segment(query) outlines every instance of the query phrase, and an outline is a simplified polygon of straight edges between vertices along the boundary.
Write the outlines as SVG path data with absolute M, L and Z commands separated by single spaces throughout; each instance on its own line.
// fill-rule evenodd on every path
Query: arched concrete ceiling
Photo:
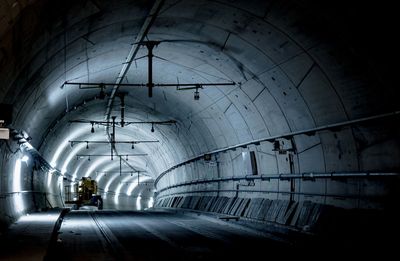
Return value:
M 378 97 L 385 99 L 393 90 L 387 87 L 386 95 L 375 82 L 368 81 L 367 71 L 360 69 L 361 63 L 353 63 L 353 54 L 341 47 L 341 40 L 310 21 L 318 23 L 326 18 L 308 8 L 310 4 L 293 1 L 187 1 L 166 0 L 147 33 L 146 39 L 162 41 L 154 50 L 154 83 L 236 82 L 236 86 L 208 87 L 200 90 L 200 101 L 193 100 L 193 91 L 179 91 L 174 88 L 155 88 L 153 98 L 148 97 L 146 88 L 119 87 L 118 92 L 127 92 L 125 121 L 153 121 L 176 120 L 177 124 L 170 126 L 155 126 L 155 132 L 150 132 L 150 125 L 130 125 L 116 130 L 116 140 L 158 140 L 160 143 L 136 144 L 134 151 L 129 144 L 117 145 L 116 152 L 120 154 L 147 153 L 147 157 L 135 157 L 123 162 L 123 170 L 141 171 L 153 178 L 170 167 L 184 160 L 208 151 L 256 139 L 371 115 L 390 110 L 392 103 L 381 103 Z M 33 138 L 32 143 L 57 168 L 77 177 L 88 175 L 94 177 L 96 171 L 119 171 L 119 161 L 110 162 L 105 159 L 75 160 L 78 153 L 103 154 L 110 153 L 110 145 L 70 146 L 68 140 L 108 140 L 107 130 L 101 127 L 91 134 L 89 124 L 68 123 L 75 119 L 102 120 L 114 115 L 120 120 L 120 100 L 115 98 L 107 116 L 107 107 L 112 93 L 111 88 L 106 89 L 107 97 L 103 100 L 97 98 L 99 90 L 81 90 L 73 86 L 62 87 L 64 82 L 115 82 L 153 6 L 154 1 L 117 1 L 95 0 L 89 1 L 65 1 L 58 7 L 49 1 L 13 1 L 20 11 L 2 29 L 1 86 L 0 100 L 14 104 L 15 115 L 13 127 L 26 130 Z M 146 48 L 141 46 L 122 83 L 147 83 L 147 58 L 140 58 L 147 54 Z M 344 137 L 344 150 L 356 151 L 352 133 Z M 339 166 L 332 163 L 333 168 L 357 168 L 357 154 L 352 154 L 346 162 L 355 166 Z M 295 140 L 299 147 L 310 145 L 310 139 L 304 140 L 299 137 Z M 313 142 L 329 143 L 329 137 L 315 136 Z M 120 181 L 130 178 L 116 177 L 111 186 L 115 191 Z M 326 162 L 332 161 L 328 150 L 321 152 Z M 103 182 L 110 181 L 110 175 Z

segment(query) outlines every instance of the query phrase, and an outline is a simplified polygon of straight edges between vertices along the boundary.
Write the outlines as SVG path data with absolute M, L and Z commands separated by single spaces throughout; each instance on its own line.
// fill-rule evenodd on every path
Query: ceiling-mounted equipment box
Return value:
M 0 139 L 4 140 L 8 140 L 10 136 L 10 132 L 8 128 L 0 128 Z
M 0 127 L 5 126 L 6 126 L 12 123 L 12 109 L 13 109 L 11 104 L 6 104 L 0 103 Z

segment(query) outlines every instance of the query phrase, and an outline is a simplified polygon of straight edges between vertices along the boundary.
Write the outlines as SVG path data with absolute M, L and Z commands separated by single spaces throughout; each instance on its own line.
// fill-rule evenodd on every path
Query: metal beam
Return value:
M 79 154 L 75 156 L 80 157 L 109 157 L 112 155 L 91 154 L 93 155 L 89 154 Z M 117 156 L 120 157 L 124 157 L 141 156 L 146 156 L 149 154 L 121 154 Z
M 106 121 L 110 118 L 111 113 L 115 96 L 120 84 L 121 84 L 127 73 L 140 48 L 140 42 L 144 41 L 144 40 L 147 35 L 159 12 L 165 1 L 166 0 L 156 0 L 152 8 L 146 18 L 129 52 L 115 83 L 108 102 L 106 113 Z
M 153 140 L 135 141 L 112 141 L 114 142 L 106 141 L 93 141 L 75 140 L 70 140 L 69 142 L 74 144 L 75 143 L 92 143 L 105 144 L 109 144 L 113 143 L 118 144 L 118 143 L 129 144 L 148 143 L 160 142 L 157 140 Z
M 143 24 L 133 43 L 131 48 L 119 73 L 110 96 L 108 102 L 105 115 L 105 120 L 109 121 L 111 114 L 115 97 L 119 87 L 126 75 L 139 50 L 140 46 L 138 43 L 142 42 L 145 38 L 147 34 L 155 20 L 165 1 L 166 0 L 156 0 L 153 5 L 153 6 L 145 19 Z M 107 135 L 110 136 L 109 132 L 109 128 L 107 125 L 106 130 Z M 112 154 L 114 150 L 118 154 L 115 148 L 111 148 Z
M 98 174 L 121 174 L 119 173 L 124 174 L 137 174 L 138 172 L 141 173 L 148 173 L 145 171 L 122 171 L 120 172 L 95 172 Z
M 115 125 L 123 127 L 124 126 L 130 125 L 133 124 L 146 124 L 163 125 L 167 125 L 176 124 L 176 121 L 174 120 L 160 121 L 122 121 L 121 119 L 121 122 L 115 122 Z M 90 124 L 108 126 L 112 126 L 113 122 L 107 121 L 84 120 L 71 120 L 67 122 L 74 123 L 79 123 Z
M 78 86 L 80 90 L 81 89 L 102 89 L 106 86 L 130 87 L 148 87 L 150 83 L 118 83 L 120 84 L 110 83 L 86 82 L 66 82 L 62 85 L 67 86 L 65 85 Z M 152 82 L 151 86 L 154 87 L 177 87 L 177 90 L 189 90 L 186 88 L 182 89 L 178 87 L 193 87 L 189 89 L 201 88 L 205 86 L 233 86 L 237 84 L 238 83 L 232 82 L 200 83 L 154 83 Z

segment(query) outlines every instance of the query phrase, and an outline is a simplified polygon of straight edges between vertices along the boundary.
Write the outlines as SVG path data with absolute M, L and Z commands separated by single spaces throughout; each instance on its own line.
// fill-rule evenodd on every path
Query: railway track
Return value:
M 273 253 L 287 252 L 294 249 L 290 246 L 258 234 L 222 224 L 221 221 L 216 222 L 186 215 L 158 212 L 116 211 L 72 211 L 64 217 L 59 228 L 55 232 L 56 237 L 52 237 L 52 242 L 49 246 L 45 260 L 174 260 L 216 260 L 225 259 L 236 260 L 242 254 L 251 259 L 259 254 L 259 250 L 267 250 Z M 252 252 L 237 252 L 236 249 L 252 249 Z
M 115 258 L 115 260 L 125 260 L 124 249 L 117 239 L 105 223 L 99 220 L 99 218 L 95 212 L 88 212 L 89 216 L 91 217 L 98 229 L 98 230 L 102 236 L 101 241 L 102 239 L 103 243 L 109 252 L 109 254 Z
M 79 232 L 68 231 L 69 229 L 62 228 L 63 222 L 68 222 L 68 218 L 72 218 L 69 216 L 67 211 L 61 215 L 56 222 L 50 239 L 46 254 L 43 259 L 44 261 L 53 260 L 69 260 L 68 253 L 63 253 L 64 244 L 72 239 L 67 237 L 69 233 L 81 236 L 85 238 L 88 236 L 95 236 L 96 240 L 101 241 L 102 250 L 106 253 L 110 260 L 129 260 L 129 256 L 124 248 L 109 228 L 94 211 L 89 211 L 85 213 L 80 213 L 80 215 L 84 215 L 84 221 L 82 221 L 82 230 Z M 86 252 L 81 254 L 91 255 L 91 253 Z M 101 253 L 93 253 L 93 255 L 99 254 Z M 87 231 L 88 227 L 92 230 Z M 73 214 L 74 212 L 69 213 Z

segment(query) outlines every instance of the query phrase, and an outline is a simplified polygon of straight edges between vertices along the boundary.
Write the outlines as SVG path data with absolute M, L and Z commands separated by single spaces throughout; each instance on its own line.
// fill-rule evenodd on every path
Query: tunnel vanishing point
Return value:
M 213 224 L 239 231 L 241 227 L 279 237 L 290 244 L 278 248 L 311 255 L 320 246 L 329 252 L 384 253 L 399 241 L 390 239 L 398 235 L 399 177 L 400 157 L 398 83 L 395 14 L 390 5 L 348 1 L 240 0 L 29 0 L 1 0 L 0 7 L 0 236 L 5 241 L 13 227 L 16 239 L 24 237 L 25 230 L 17 230 L 23 219 L 42 213 L 58 213 L 44 244 L 47 259 L 54 257 L 55 249 L 67 248 L 69 239 L 60 232 L 75 218 L 90 219 L 97 224 L 117 259 L 122 259 L 116 244 L 130 255 L 129 240 L 122 240 L 110 220 L 117 215 L 123 227 L 137 226 L 177 249 L 186 249 L 182 260 L 222 258 L 224 253 L 195 247 L 198 241 L 185 232 L 173 234 L 156 230 L 162 222 L 181 226 L 190 215 L 194 225 L 184 225 L 188 232 L 227 242 L 232 239 L 232 246 L 243 255 L 253 249 L 246 239 L 219 235 Z M 82 177 L 94 182 L 103 210 L 76 210 L 86 204 L 70 204 L 79 201 Z M 272 236 L 270 241 L 255 239 L 259 254 L 268 243 L 275 244 Z M 181 256 L 155 244 L 151 250 L 163 249 L 173 257 Z M 39 224 L 27 221 L 32 230 Z M 181 246 L 193 242 L 191 250 Z M 80 233 L 83 245 L 87 234 Z M 145 227 L 146 222 L 154 222 L 154 226 Z M 187 240 L 176 240 L 184 234 Z

